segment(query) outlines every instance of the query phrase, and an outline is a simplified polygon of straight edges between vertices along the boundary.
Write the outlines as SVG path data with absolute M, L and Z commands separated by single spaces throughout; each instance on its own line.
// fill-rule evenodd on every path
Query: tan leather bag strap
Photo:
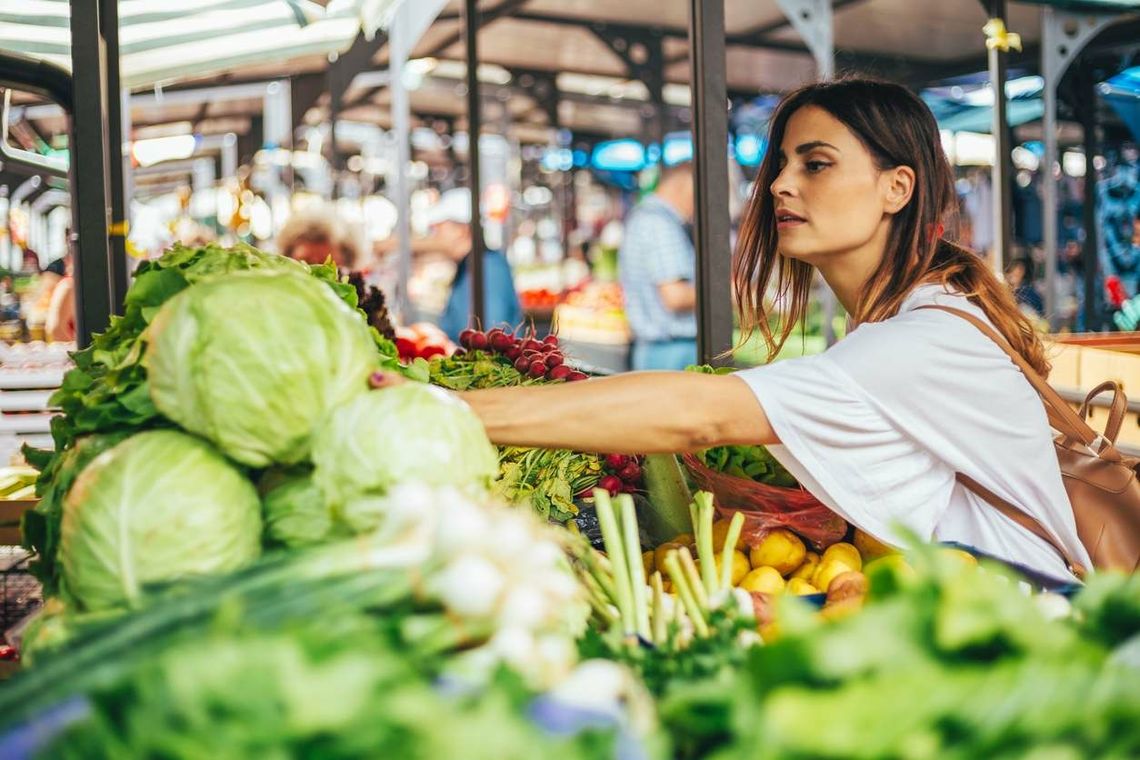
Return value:
M 1090 405 L 1094 398 L 1107 391 L 1113 391 L 1113 396 L 1103 436 L 1109 441 L 1115 443 L 1120 431 L 1127 408 L 1127 399 L 1120 384 L 1113 380 L 1106 380 L 1088 393 L 1078 412 L 1081 418 L 1087 420 Z
M 1047 411 L 1054 410 L 1058 421 L 1054 423 L 1054 415 L 1049 415 L 1051 424 L 1063 434 L 1087 445 L 1094 443 L 1100 436 L 1091 429 L 1082 417 L 1077 415 L 1068 405 L 1032 368 L 1008 343 L 998 332 L 973 314 L 957 308 L 934 305 L 917 307 L 917 309 L 935 309 L 951 313 L 967 320 L 992 340 L 1006 352 L 1041 396 Z M 956 480 L 1017 524 L 1047 543 L 1061 556 L 1069 570 L 1079 578 L 1083 578 L 1087 569 L 1076 562 L 1058 538 L 1038 520 L 962 473 L 956 473 Z

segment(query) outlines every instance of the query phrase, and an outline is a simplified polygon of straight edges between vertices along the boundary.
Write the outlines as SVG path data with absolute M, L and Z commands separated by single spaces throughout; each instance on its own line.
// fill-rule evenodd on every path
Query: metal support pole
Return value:
M 339 197 L 339 188 L 341 173 L 341 167 L 337 128 L 342 105 L 343 94 L 347 83 L 343 81 L 340 70 L 340 60 L 330 62 L 327 75 L 329 88 L 330 162 L 330 167 L 332 175 L 332 185 L 331 196 L 334 201 Z
M 99 0 L 100 28 L 105 44 L 108 110 L 107 114 L 108 176 L 110 197 L 111 221 L 109 242 L 111 307 L 114 313 L 122 313 L 129 281 L 129 272 L 126 253 L 126 241 L 129 230 L 129 202 L 126 190 L 126 169 L 123 152 L 124 99 L 123 92 L 120 81 L 118 0 Z
M 1045 254 L 1045 306 L 1051 329 L 1060 326 L 1056 309 L 1057 284 L 1056 279 L 1059 248 L 1057 223 L 1059 202 L 1055 169 L 1059 162 L 1057 139 L 1057 89 L 1068 68 L 1090 40 L 1119 17 L 1105 15 L 1075 14 L 1046 6 L 1042 12 L 1041 70 L 1043 79 L 1043 140 L 1045 148 L 1043 162 L 1043 234 Z M 1084 287 L 1084 283 L 1077 283 L 1077 287 Z
M 729 240 L 727 143 L 728 137 L 724 4 L 723 0 L 689 0 L 690 56 L 693 92 L 695 222 L 698 353 L 700 363 L 713 363 L 718 355 L 732 347 L 733 326 L 731 290 L 731 253 Z
M 1102 329 L 1101 311 L 1098 307 L 1102 298 L 1098 298 L 1098 289 L 1100 269 L 1096 205 L 1097 183 L 1093 159 L 1097 150 L 1096 82 L 1092 72 L 1086 65 L 1080 68 L 1079 94 L 1080 104 L 1079 110 L 1084 136 L 1084 149 L 1086 160 L 1084 183 L 1083 223 L 1085 234 L 1083 253 L 1085 298 L 1084 303 L 1086 331 L 1094 332 Z
M 72 0 L 70 17 L 74 107 L 71 123 L 70 183 L 75 200 L 73 206 L 75 257 L 77 342 L 80 347 L 88 346 L 93 332 L 104 330 L 111 314 L 111 300 L 108 233 L 110 208 L 109 204 L 108 161 L 106 136 L 108 115 L 106 51 L 101 29 L 99 3 L 88 0 Z
M 994 198 L 993 209 L 994 235 L 993 267 L 999 275 L 1003 274 L 1010 247 L 1010 229 L 1012 218 L 1012 202 L 1010 181 L 1012 174 L 1011 148 L 1008 129 L 1006 86 L 1008 66 L 1007 52 L 999 46 L 990 46 L 988 53 L 989 72 L 994 98 L 992 129 L 995 151 L 992 180 Z M 988 0 L 988 10 L 991 21 L 998 20 L 1004 28 L 1006 18 L 1006 0 Z
M 477 74 L 478 58 L 477 39 L 479 20 L 476 0 L 464 0 L 463 18 L 465 46 L 467 98 L 469 182 L 471 197 L 471 231 L 472 245 L 468 263 L 470 269 L 471 301 L 471 315 L 474 324 L 484 328 L 485 308 L 484 274 L 483 269 L 484 243 L 480 209 L 481 186 L 480 181 L 480 156 L 479 141 L 482 121 L 480 92 Z

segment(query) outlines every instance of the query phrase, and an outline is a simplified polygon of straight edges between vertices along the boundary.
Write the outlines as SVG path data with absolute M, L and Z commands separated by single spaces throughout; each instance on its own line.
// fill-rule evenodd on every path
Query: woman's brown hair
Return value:
M 859 323 L 885 320 L 895 315 L 908 293 L 917 285 L 935 282 L 964 295 L 982 309 L 996 328 L 1039 374 L 1046 377 L 1050 368 L 1041 339 L 1017 306 L 1012 294 L 979 256 L 942 238 L 943 225 L 953 221 L 957 208 L 953 173 L 943 152 L 936 120 L 923 101 L 901 85 L 873 80 L 853 78 L 805 86 L 784 97 L 772 116 L 767 150 L 741 223 L 740 235 L 734 256 L 733 285 L 744 336 L 760 330 L 772 360 L 807 311 L 813 275 L 812 265 L 779 255 L 772 187 L 780 172 L 779 151 L 789 119 L 798 109 L 811 105 L 822 108 L 846 126 L 868 149 L 881 171 L 903 165 L 913 169 L 917 180 L 909 203 L 893 217 L 884 259 L 870 278 L 852 317 Z M 784 307 L 782 327 L 773 331 L 764 298 L 774 275 L 776 279 L 776 302 Z

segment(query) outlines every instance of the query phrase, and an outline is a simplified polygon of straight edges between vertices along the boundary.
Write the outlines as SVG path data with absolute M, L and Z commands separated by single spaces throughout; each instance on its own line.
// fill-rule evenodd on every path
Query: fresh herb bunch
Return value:
M 564 450 L 552 450 L 515 447 L 501 447 L 500 452 L 500 479 L 494 484 L 499 493 L 511 503 L 528 503 L 538 515 L 562 524 L 575 517 L 579 510 L 573 501 L 576 496 L 588 491 L 598 483 L 603 474 L 601 458 L 597 455 Z

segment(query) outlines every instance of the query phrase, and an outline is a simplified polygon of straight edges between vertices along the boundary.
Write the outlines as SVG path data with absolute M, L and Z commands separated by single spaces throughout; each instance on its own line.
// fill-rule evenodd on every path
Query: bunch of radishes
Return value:
M 499 354 L 509 359 L 520 374 L 537 379 L 575 381 L 587 379 L 587 375 L 566 365 L 564 355 L 559 349 L 557 336 L 551 334 L 539 341 L 531 331 L 519 336 L 500 328 L 494 328 L 485 332 L 468 328 L 460 333 L 459 342 L 467 351 L 484 351 Z
M 598 482 L 598 487 L 607 490 L 612 496 L 621 493 L 636 493 L 643 490 L 641 465 L 638 457 L 621 454 L 608 454 L 603 459 L 604 467 L 607 472 Z

